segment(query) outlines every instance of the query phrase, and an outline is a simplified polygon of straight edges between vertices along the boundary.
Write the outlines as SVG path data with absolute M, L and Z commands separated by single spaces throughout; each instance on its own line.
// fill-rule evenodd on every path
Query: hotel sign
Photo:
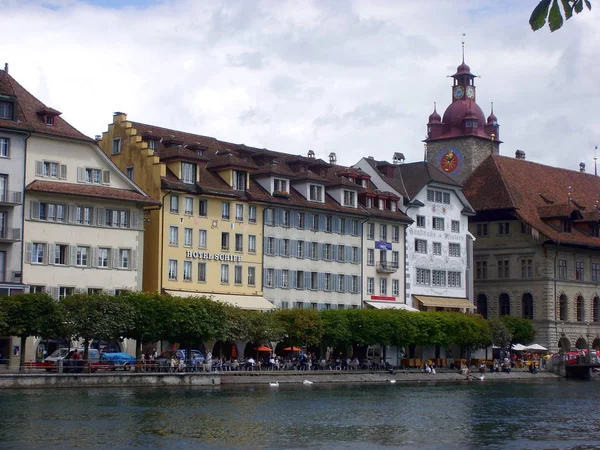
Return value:
M 375 244 L 375 248 L 381 250 L 392 250 L 392 244 L 391 242 L 381 241 L 376 241 Z
M 241 262 L 242 258 L 240 255 L 221 254 L 217 254 L 213 253 L 192 251 L 186 251 L 186 258 L 200 259 L 209 260 L 221 261 L 234 262 Z

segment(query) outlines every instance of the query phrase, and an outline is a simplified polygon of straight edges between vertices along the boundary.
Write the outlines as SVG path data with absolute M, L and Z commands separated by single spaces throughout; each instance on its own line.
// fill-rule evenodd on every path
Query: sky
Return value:
M 441 115 L 451 100 L 451 76 L 461 62 L 461 41 L 465 33 L 465 60 L 477 77 L 477 102 L 488 117 L 491 101 L 500 126 L 501 154 L 513 157 L 517 149 L 525 151 L 528 160 L 577 170 L 582 160 L 593 171 L 595 145 L 600 145 L 600 57 L 600 4 L 566 22 L 562 29 L 551 34 L 547 28 L 534 33 L 528 26 L 529 15 L 539 0 L 421 0 L 417 1 L 367 0 L 246 0 L 224 1 L 193 0 L 0 0 L 3 33 L 0 42 L 0 63 L 9 62 L 9 74 L 48 106 L 63 112 L 62 117 L 91 138 L 105 131 L 114 111 L 127 112 L 129 120 L 210 136 L 226 141 L 302 155 L 311 149 L 324 160 L 335 151 L 338 163 L 352 165 L 365 155 L 390 160 L 395 152 L 403 152 L 408 162 L 422 160 L 427 120 L 435 102 Z

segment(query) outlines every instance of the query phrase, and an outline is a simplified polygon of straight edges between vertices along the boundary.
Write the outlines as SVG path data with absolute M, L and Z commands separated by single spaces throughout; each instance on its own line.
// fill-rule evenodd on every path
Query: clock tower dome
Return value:
M 451 90 L 451 102 L 441 118 L 435 107 L 427 122 L 426 153 L 426 159 L 445 173 L 460 182 L 464 181 L 489 154 L 499 154 L 499 127 L 496 116 L 492 112 L 486 121 L 483 111 L 476 102 L 476 87 L 474 82 L 475 76 L 465 62 L 463 55 L 463 60 L 452 77 L 453 83 Z

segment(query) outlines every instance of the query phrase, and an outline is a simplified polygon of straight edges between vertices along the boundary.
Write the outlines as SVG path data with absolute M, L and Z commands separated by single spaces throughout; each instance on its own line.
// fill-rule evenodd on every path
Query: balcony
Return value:
M 400 265 L 396 262 L 378 261 L 376 265 L 376 271 L 379 273 L 393 273 L 397 271 Z
M 11 228 L 5 227 L 0 229 L 0 243 L 5 242 L 11 243 L 13 242 L 17 242 L 21 240 L 21 228 Z
M 7 206 L 11 206 L 18 205 L 22 204 L 22 192 L 18 191 L 11 191 L 5 190 L 0 192 L 0 205 Z

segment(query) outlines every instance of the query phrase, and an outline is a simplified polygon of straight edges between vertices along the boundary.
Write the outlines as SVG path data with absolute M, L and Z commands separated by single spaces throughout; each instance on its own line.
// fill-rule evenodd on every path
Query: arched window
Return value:
M 506 315 L 510 315 L 510 299 L 508 295 L 509 294 L 504 293 L 500 295 L 499 300 L 499 315 L 501 316 Z
M 583 296 L 579 295 L 576 300 L 576 319 L 579 323 L 584 321 L 584 301 Z
M 596 296 L 593 300 L 592 312 L 593 318 L 593 322 L 600 322 L 600 298 Z
M 488 317 L 488 303 L 487 296 L 484 294 L 480 294 L 477 298 L 477 313 L 481 315 L 483 318 L 487 319 Z
M 559 301 L 559 320 L 566 321 L 568 316 L 567 314 L 568 308 L 567 298 L 565 294 L 561 294 Z
M 575 345 L 577 349 L 586 349 L 588 348 L 588 344 L 586 340 L 583 338 L 578 338 Z
M 533 318 L 533 298 L 531 294 L 529 293 L 525 293 L 522 297 L 522 317 L 528 319 L 532 320 Z

